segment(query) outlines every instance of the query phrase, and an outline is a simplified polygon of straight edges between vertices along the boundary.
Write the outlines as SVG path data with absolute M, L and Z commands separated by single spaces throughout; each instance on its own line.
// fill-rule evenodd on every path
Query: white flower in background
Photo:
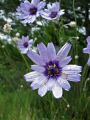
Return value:
M 10 33 L 12 29 L 11 24 L 7 23 L 6 23 L 3 28 L 3 31 L 7 33 Z
M 16 34 L 16 37 L 20 37 L 20 33 L 18 31 Z
M 14 37 L 11 39 L 15 42 L 16 42 L 20 39 L 18 37 Z
M 68 25 L 71 27 L 76 27 L 76 22 L 75 21 L 71 21 Z

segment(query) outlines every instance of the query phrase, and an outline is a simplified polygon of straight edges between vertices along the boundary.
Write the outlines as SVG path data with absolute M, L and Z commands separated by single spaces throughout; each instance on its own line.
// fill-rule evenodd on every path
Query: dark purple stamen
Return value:
M 50 16 L 51 18 L 55 18 L 57 16 L 57 12 L 51 12 Z
M 30 15 L 35 15 L 37 11 L 37 9 L 38 8 L 34 7 L 29 9 L 30 13 Z
M 46 64 L 45 69 L 44 75 L 45 74 L 47 76 L 49 77 L 47 78 L 56 78 L 60 76 L 62 71 L 62 69 L 59 65 L 59 62 L 57 61 L 50 61 L 50 62 Z
M 28 46 L 28 42 L 26 42 L 23 44 L 26 49 Z

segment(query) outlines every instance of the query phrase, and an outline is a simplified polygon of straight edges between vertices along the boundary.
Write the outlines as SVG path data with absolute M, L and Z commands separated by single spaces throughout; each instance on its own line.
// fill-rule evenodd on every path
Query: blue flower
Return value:
M 18 49 L 22 52 L 20 53 L 26 54 L 30 49 L 32 46 L 33 42 L 32 38 L 30 41 L 28 36 L 25 36 L 27 37 L 22 36 L 22 37 L 17 43 L 17 45 Z
M 38 93 L 40 96 L 44 96 L 47 92 L 48 91 L 52 91 L 53 94 L 55 98 L 61 98 L 63 93 L 63 89 L 67 91 L 71 90 L 70 89 L 70 86 L 69 81 L 79 82 L 80 80 L 80 78 L 81 66 L 75 65 L 67 65 L 71 60 L 71 56 L 67 56 L 71 48 L 71 44 L 67 43 L 61 48 L 57 54 L 56 53 L 55 47 L 54 47 L 53 43 L 48 43 L 47 47 L 42 43 L 41 43 L 37 45 L 38 51 L 39 52 L 38 54 L 32 51 L 29 51 L 27 54 L 30 59 L 36 64 L 34 65 L 32 65 L 31 68 L 33 71 L 24 75 L 26 81 L 31 82 L 32 82 L 31 86 L 33 90 L 38 89 Z
M 23 24 L 24 23 L 33 23 L 36 19 L 39 15 L 40 17 L 40 13 L 44 7 L 45 7 L 46 3 L 42 1 L 41 3 L 40 0 L 32 0 L 31 3 L 27 0 L 24 1 L 24 2 L 20 4 L 21 5 L 17 8 L 17 12 L 16 15 L 17 13 L 17 18 L 21 20 Z
M 87 47 L 83 49 L 83 53 L 88 53 L 90 55 L 90 36 L 88 36 L 86 40 L 87 40 Z M 89 67 L 90 65 L 90 58 L 89 56 L 88 62 L 87 63 Z
M 50 4 L 50 2 L 47 6 L 47 10 L 46 8 L 45 10 L 41 12 L 41 16 L 46 19 L 49 20 L 53 20 L 57 19 L 62 15 L 64 14 L 64 11 L 60 9 L 60 3 L 58 2 L 57 2 Z

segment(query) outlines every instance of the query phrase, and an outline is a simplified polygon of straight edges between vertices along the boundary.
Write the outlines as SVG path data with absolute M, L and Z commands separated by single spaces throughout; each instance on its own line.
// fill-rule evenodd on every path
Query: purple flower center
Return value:
M 22 45 L 26 48 L 28 47 L 28 42 L 26 42 Z
M 30 15 L 35 15 L 37 11 L 37 8 L 35 7 L 33 7 L 29 9 Z
M 55 18 L 57 16 L 57 12 L 51 12 L 50 16 L 51 18 Z
M 49 77 L 47 78 L 56 78 L 60 76 L 62 72 L 62 68 L 59 66 L 59 62 L 57 61 L 50 61 L 50 62 L 46 64 L 45 69 L 44 75 L 45 74 L 47 76 Z

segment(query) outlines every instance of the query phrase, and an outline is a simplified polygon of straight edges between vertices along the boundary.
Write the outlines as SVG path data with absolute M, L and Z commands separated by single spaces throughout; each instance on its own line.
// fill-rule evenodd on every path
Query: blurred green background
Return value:
M 16 20 L 15 13 L 17 7 L 20 3 L 20 1 L 18 0 L 0 0 L 0 120 L 90 120 L 90 68 L 85 65 L 87 61 L 88 57 L 88 55 L 82 53 L 82 49 L 86 46 L 86 37 L 90 35 L 90 0 L 84 0 L 80 1 L 76 0 L 60 0 L 61 4 L 61 8 L 65 10 L 65 13 L 63 17 L 57 22 L 53 22 L 45 23 L 43 27 L 39 24 L 34 23 L 33 25 L 27 25 L 25 26 L 18 21 Z M 52 41 L 55 45 L 58 50 L 66 41 L 71 43 L 72 44 L 72 48 L 70 54 L 71 55 L 73 59 L 72 64 L 75 64 L 82 65 L 85 72 L 83 74 L 82 72 L 83 76 L 81 79 L 82 82 L 78 83 L 71 83 L 72 89 L 68 92 L 64 91 L 64 93 L 63 98 L 57 100 L 57 99 L 53 98 L 52 94 L 51 93 L 47 93 L 47 95 L 42 98 L 37 94 L 37 89 L 36 91 L 32 91 L 30 87 L 30 84 L 26 83 L 23 76 L 28 72 L 30 72 L 30 70 L 28 70 L 24 60 L 23 60 L 22 56 L 18 50 L 15 45 L 14 40 L 17 36 L 16 37 L 16 33 L 20 33 L 20 37 L 23 35 L 29 35 L 30 38 L 36 39 L 35 45 L 40 42 L 44 42 L 46 44 Z M 12 28 L 12 32 L 8 33 L 7 33 L 3 30 L 3 26 L 8 22 L 11 24 Z M 76 21 L 77 25 L 73 27 L 69 25 L 70 21 Z M 27 61 L 29 65 L 33 63 L 29 60 L 26 55 L 25 58 Z M 52 0 L 51 1 L 51 2 L 55 2 L 57 0 Z M 50 0 L 49 0 L 45 1 L 48 3 Z M 78 60 L 77 58 L 78 55 Z

